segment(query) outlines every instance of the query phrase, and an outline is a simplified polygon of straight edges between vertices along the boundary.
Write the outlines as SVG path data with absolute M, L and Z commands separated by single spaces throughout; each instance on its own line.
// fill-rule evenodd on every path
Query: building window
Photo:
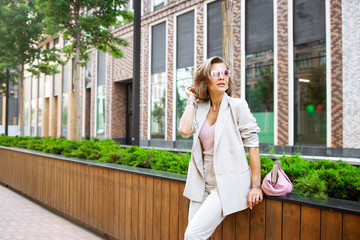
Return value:
M 313 42 L 306 44 L 295 46 L 295 61 L 294 65 L 295 69 L 295 85 L 294 83 L 295 99 L 295 140 L 295 144 L 318 145 L 326 145 L 326 56 L 318 53 L 326 48 L 325 43 Z M 307 59 L 303 57 L 307 55 Z
M 181 134 L 177 130 L 179 126 L 180 119 L 184 111 L 185 111 L 187 98 L 186 93 L 186 88 L 193 85 L 194 62 L 195 43 L 194 28 L 194 11 L 190 11 L 177 17 L 177 29 L 176 36 L 177 40 L 176 51 L 176 139 L 182 139 Z
M 222 10 L 221 1 L 217 0 L 217 1 L 209 3 L 207 6 L 207 58 L 214 57 L 212 56 L 217 56 L 222 57 L 223 55 L 223 50 L 222 37 L 223 29 Z
M 97 99 L 96 126 L 96 136 L 99 137 L 105 137 L 105 116 L 106 118 L 105 111 L 105 99 L 106 93 L 105 93 L 106 71 L 106 53 L 99 50 L 98 55 L 98 68 L 97 95 Z
M 273 50 L 273 1 L 261 0 L 246 0 L 246 17 L 245 21 L 246 29 L 245 43 L 246 53 L 246 99 L 253 114 L 256 119 L 261 131 L 258 135 L 261 143 L 274 143 L 274 95 Z
M 294 81 L 294 100 L 295 116 L 294 128 L 295 144 L 300 145 L 326 145 L 326 54 L 325 31 L 325 1 L 321 0 L 294 0 L 294 51 L 295 55 L 294 64 L 295 76 Z
M 254 76 L 252 74 L 253 68 L 251 64 L 249 65 L 247 65 L 246 68 L 246 78 L 252 79 L 251 78 Z
M 28 77 L 26 78 L 25 79 L 25 96 L 24 113 L 24 136 L 29 136 L 30 118 L 30 114 L 31 90 L 31 79 L 32 78 Z
M 62 77 L 62 115 L 61 120 L 62 118 L 61 125 L 61 136 L 67 137 L 67 124 L 68 116 L 67 118 L 68 112 L 68 90 L 69 74 L 69 70 L 70 64 L 68 61 L 64 66 L 63 64 Z
M 87 62 L 86 61 L 85 70 L 85 88 L 87 89 L 91 88 L 92 78 L 92 52 L 90 52 L 92 51 L 88 52 L 89 56 L 89 58 Z
M 38 111 L 37 118 L 38 122 L 37 129 L 37 136 L 41 136 L 42 127 L 43 107 L 43 100 L 45 93 L 45 77 L 47 77 L 43 74 L 40 74 L 38 89 Z
M 150 124 L 150 132 L 151 138 L 158 138 L 162 139 L 165 138 L 165 122 L 166 100 L 166 89 L 167 85 L 166 76 L 166 24 L 167 23 L 163 22 L 152 27 L 152 36 L 151 43 L 152 41 L 151 52 L 151 94 L 150 109 L 151 113 Z
M 153 0 L 153 4 L 154 10 L 156 10 L 160 8 L 165 5 L 165 0 Z

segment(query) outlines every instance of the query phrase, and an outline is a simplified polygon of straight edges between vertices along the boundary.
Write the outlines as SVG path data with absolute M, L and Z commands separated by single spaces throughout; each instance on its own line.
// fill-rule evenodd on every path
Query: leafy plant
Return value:
M 40 151 L 47 153 L 57 154 L 61 154 L 65 156 L 131 166 L 145 168 L 182 174 L 186 174 L 190 158 L 190 153 L 176 153 L 153 149 L 145 149 L 135 146 L 124 148 L 120 147 L 117 143 L 111 140 L 101 140 L 94 138 L 90 140 L 82 139 L 82 141 L 70 141 L 63 137 L 57 138 L 50 137 L 46 138 L 34 137 L 9 137 L 1 134 L 0 139 L 0 145 L 10 147 L 17 147 Z M 320 160 L 316 162 L 307 160 L 302 158 L 298 155 L 292 156 L 283 156 L 277 159 L 282 161 L 282 168 L 293 182 L 294 188 L 294 192 L 319 198 L 323 198 L 332 197 L 356 201 L 360 201 L 360 169 L 343 162 L 331 162 L 327 160 Z M 274 161 L 262 155 L 261 160 L 261 174 L 262 180 L 272 168 Z

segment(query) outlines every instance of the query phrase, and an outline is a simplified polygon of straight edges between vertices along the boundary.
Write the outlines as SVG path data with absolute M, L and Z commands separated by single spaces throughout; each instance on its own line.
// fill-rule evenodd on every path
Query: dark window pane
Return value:
M 295 45 L 321 40 L 325 40 L 325 0 L 294 0 L 294 41 Z
M 222 36 L 223 32 L 222 11 L 221 2 L 222 1 L 218 0 L 207 5 L 207 58 L 213 57 L 214 56 L 218 56 L 222 57 L 223 55 Z
M 166 26 L 165 22 L 163 22 L 152 27 L 152 34 L 151 65 L 151 74 L 162 73 L 160 72 L 165 72 L 166 68 Z
M 245 19 L 246 26 L 246 54 L 255 53 L 259 53 L 264 51 L 273 49 L 273 1 L 265 0 L 246 0 L 246 21 Z
M 177 55 L 176 53 L 177 62 L 176 60 L 177 69 L 193 66 L 194 64 L 194 10 L 189 12 L 181 15 L 177 17 Z

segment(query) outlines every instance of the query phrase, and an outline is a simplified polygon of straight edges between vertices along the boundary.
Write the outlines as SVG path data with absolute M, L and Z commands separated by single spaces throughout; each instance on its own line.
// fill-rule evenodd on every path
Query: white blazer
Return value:
M 215 124 L 214 149 L 214 163 L 213 163 L 218 190 L 222 206 L 223 215 L 225 216 L 235 212 L 243 210 L 248 207 L 247 198 L 251 183 L 251 172 L 246 157 L 244 146 L 249 147 L 258 147 L 259 143 L 257 134 L 260 130 L 256 123 L 256 120 L 250 112 L 247 102 L 242 99 L 230 97 L 225 93 L 221 102 L 217 120 Z M 205 191 L 205 186 L 203 164 L 203 156 L 199 136 L 200 131 L 210 108 L 210 101 L 203 101 L 198 103 L 193 123 L 193 127 L 188 136 L 194 134 L 191 158 L 188 169 L 187 179 L 183 195 L 193 201 L 202 202 Z

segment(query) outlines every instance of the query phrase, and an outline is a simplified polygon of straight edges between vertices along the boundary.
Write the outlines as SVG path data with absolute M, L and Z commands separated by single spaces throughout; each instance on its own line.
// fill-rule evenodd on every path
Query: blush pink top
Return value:
M 215 129 L 215 125 L 214 123 L 211 127 L 209 124 L 206 118 L 205 121 L 203 125 L 201 131 L 200 129 L 199 137 L 202 144 L 203 150 L 203 154 L 213 156 L 214 154 L 214 137 Z

